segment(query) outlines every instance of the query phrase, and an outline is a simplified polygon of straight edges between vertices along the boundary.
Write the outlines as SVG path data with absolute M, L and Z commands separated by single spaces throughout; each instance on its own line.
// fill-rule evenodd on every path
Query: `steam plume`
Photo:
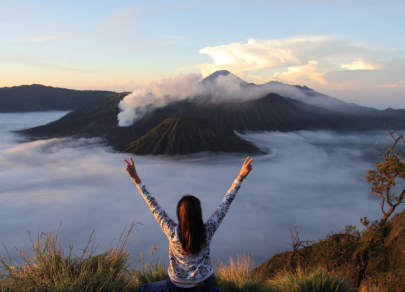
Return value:
M 340 100 L 320 94 L 312 91 L 310 97 L 306 95 L 303 90 L 291 85 L 284 84 L 280 82 L 271 82 L 260 85 L 249 83 L 230 73 L 226 75 L 220 75 L 213 79 L 208 78 L 200 82 L 201 74 L 181 74 L 173 78 L 157 80 L 148 82 L 125 97 L 119 104 L 121 111 L 118 116 L 119 126 L 129 126 L 142 117 L 146 113 L 155 108 L 162 107 L 171 102 L 198 96 L 203 98 L 208 97 L 216 101 L 243 101 L 253 99 L 271 93 L 276 93 L 282 96 L 300 100 L 312 104 L 329 108 L 343 104 Z

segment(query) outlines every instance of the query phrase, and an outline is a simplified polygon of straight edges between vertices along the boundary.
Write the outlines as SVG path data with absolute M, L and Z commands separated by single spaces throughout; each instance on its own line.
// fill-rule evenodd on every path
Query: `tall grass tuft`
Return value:
M 308 272 L 300 271 L 296 274 L 286 271 L 280 272 L 273 278 L 267 282 L 269 288 L 274 291 L 291 292 L 342 292 L 355 291 L 355 289 L 347 279 L 331 274 L 323 269 L 318 269 Z
M 370 281 L 362 281 L 362 283 L 359 290 L 357 291 L 362 292 L 388 292 L 388 289 L 384 288 L 377 284 L 375 284 Z M 398 288 L 400 289 L 402 288 Z M 397 290 L 399 291 L 401 290 Z
M 152 260 L 154 251 L 157 251 L 156 244 L 154 244 L 151 251 L 150 255 L 150 259 L 149 263 L 146 263 L 141 252 L 141 268 L 137 268 L 131 272 L 132 277 L 132 281 L 134 282 L 137 287 L 142 284 L 145 284 L 151 282 L 156 282 L 164 280 L 168 277 L 167 270 L 165 267 L 164 263 L 157 259 L 156 260 Z
M 261 279 L 257 276 L 253 274 L 254 264 L 252 259 L 249 254 L 238 254 L 235 261 L 231 256 L 227 265 L 220 260 L 216 269 L 216 286 L 223 292 L 229 292 L 250 291 L 254 292 L 267 291 L 261 282 Z
M 38 236 L 38 241 L 32 243 L 32 248 L 27 250 L 18 251 L 23 263 L 21 266 L 12 266 L 12 260 L 9 255 L 9 264 L 0 258 L 0 287 L 1 291 L 117 291 L 124 291 L 131 290 L 135 287 L 133 282 L 128 280 L 128 267 L 131 256 L 124 248 L 130 234 L 136 224 L 134 221 L 131 225 L 127 232 L 122 232 L 116 247 L 108 246 L 106 252 L 101 254 L 95 255 L 95 253 L 98 249 L 98 245 L 91 245 L 92 241 L 93 231 L 85 248 L 77 255 L 78 250 L 75 250 L 72 245 L 64 248 L 61 244 L 61 238 L 59 235 L 60 226 L 55 232 L 43 233 Z M 28 250 L 34 254 L 30 257 L 27 255 Z

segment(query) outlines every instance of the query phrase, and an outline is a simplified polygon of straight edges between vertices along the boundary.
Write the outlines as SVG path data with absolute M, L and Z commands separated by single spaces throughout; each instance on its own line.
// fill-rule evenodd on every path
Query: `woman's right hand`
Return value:
M 249 159 L 250 157 L 248 156 L 245 161 L 242 167 L 238 176 L 238 180 L 242 181 L 248 175 L 252 169 L 252 167 L 251 163 L 253 160 L 254 159 Z
M 130 163 L 126 160 L 124 159 L 127 165 L 126 166 L 126 170 L 129 176 L 134 180 L 136 184 L 138 184 L 142 182 L 139 177 L 136 171 L 136 169 L 134 163 L 132 159 L 132 157 L 130 157 Z

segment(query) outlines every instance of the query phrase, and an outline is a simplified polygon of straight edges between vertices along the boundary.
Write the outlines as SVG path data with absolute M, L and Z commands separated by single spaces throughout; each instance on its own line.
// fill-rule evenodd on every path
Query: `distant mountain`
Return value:
M 170 103 L 163 107 L 152 109 L 130 127 L 118 127 L 117 115 L 120 111 L 118 104 L 125 97 L 126 93 L 109 95 L 104 97 L 68 114 L 60 119 L 46 125 L 20 131 L 20 133 L 36 138 L 64 137 L 68 136 L 79 137 L 103 137 L 119 151 L 127 151 L 135 153 L 150 154 L 163 153 L 172 155 L 192 153 L 188 151 L 216 151 L 212 144 L 202 143 L 209 131 L 216 133 L 216 137 L 223 136 L 225 140 L 221 142 L 222 151 L 240 152 L 242 148 L 247 150 L 244 140 L 235 140 L 234 131 L 241 133 L 247 132 L 270 131 L 324 130 L 345 131 L 364 131 L 382 129 L 385 123 L 389 128 L 400 127 L 405 127 L 405 110 L 368 110 L 342 112 L 312 105 L 295 99 L 281 96 L 275 93 L 269 93 L 261 97 L 244 101 L 216 101 L 210 96 L 200 96 Z M 180 130 L 189 131 L 187 135 L 178 134 Z M 226 72 L 222 71 L 215 76 L 226 76 Z M 226 145 L 230 144 L 235 143 L 235 148 Z M 307 88 L 302 88 L 303 91 L 312 91 Z M 320 93 L 316 98 L 322 98 Z M 245 85 L 249 87 L 257 85 Z
M 374 113 L 378 111 L 377 109 L 367 107 L 363 107 L 353 103 L 348 103 L 333 97 L 317 92 L 310 88 L 306 86 L 292 85 L 285 84 L 281 82 L 275 81 L 271 81 L 261 85 L 256 85 L 257 87 L 261 87 L 266 92 L 271 92 L 303 102 L 307 104 L 344 113 L 348 113 L 365 114 Z
M 217 152 L 241 152 L 250 153 L 259 152 L 259 149 L 248 142 L 240 138 L 231 132 L 225 131 L 203 119 L 177 118 L 168 118 L 139 139 L 129 143 L 120 145 L 115 147 L 116 150 L 142 155 L 148 154 L 155 155 L 182 155 L 204 151 Z
M 230 77 L 234 79 L 235 83 L 239 83 L 242 86 L 246 86 L 250 84 L 250 83 L 247 82 L 228 71 L 226 70 L 220 70 L 213 73 L 202 80 L 199 83 L 204 86 L 214 82 L 221 76 L 226 76 Z
M 89 103 L 99 99 L 108 94 L 116 93 L 109 91 L 86 91 L 66 89 L 34 84 L 32 85 L 26 85 L 0 88 L 0 112 L 26 112 L 37 111 L 60 110 L 64 111 L 77 109 Z
M 239 100 L 245 100 L 251 98 L 256 98 L 271 93 L 275 93 L 281 96 L 301 101 L 307 104 L 344 113 L 367 114 L 379 111 L 377 109 L 359 106 L 353 103 L 348 103 L 338 99 L 315 91 L 307 86 L 291 85 L 276 81 L 271 81 L 264 84 L 257 85 L 253 83 L 249 83 L 243 80 L 226 70 L 220 70 L 222 71 L 217 71 L 200 81 L 199 84 L 207 89 L 206 92 L 209 94 L 216 92 L 219 97 L 223 94 L 225 94 L 223 87 L 240 88 L 243 95 Z M 238 98 L 233 97 L 234 100 Z

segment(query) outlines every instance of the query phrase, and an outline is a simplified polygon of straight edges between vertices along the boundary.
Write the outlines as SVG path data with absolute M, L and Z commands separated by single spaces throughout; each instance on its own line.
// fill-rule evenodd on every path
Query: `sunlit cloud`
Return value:
M 380 85 L 377 87 L 382 88 L 394 88 L 398 87 L 398 84 L 387 84 L 385 85 Z
M 304 80 L 304 82 L 308 79 L 315 81 L 321 84 L 325 84 L 327 83 L 323 78 L 323 74 L 322 70 L 325 68 L 332 67 L 334 66 L 327 66 L 327 64 L 321 65 L 318 61 L 310 60 L 307 65 L 301 66 L 288 67 L 288 71 L 280 73 L 281 72 L 276 72 L 271 79 L 274 80 L 279 81 L 290 84 L 301 84 Z
M 344 69 L 355 70 L 374 70 L 378 67 L 368 61 L 361 59 L 358 60 L 349 64 L 340 65 L 342 66 L 340 68 Z
M 328 61 L 351 58 L 367 52 L 368 48 L 347 42 L 334 37 L 324 36 L 308 36 L 306 37 L 300 37 L 276 40 L 249 40 L 246 44 L 242 42 L 213 47 L 207 47 L 200 50 L 200 53 L 209 55 L 213 59 L 213 63 L 198 64 L 194 67 L 201 70 L 204 76 L 208 75 L 218 70 L 230 70 L 235 74 L 241 76 L 246 76 L 249 71 L 253 71 L 272 68 L 288 68 L 288 71 L 292 73 L 305 71 L 313 73 L 313 69 L 305 68 L 306 65 L 312 68 L 315 62 L 322 63 Z M 312 74 L 312 78 L 319 80 L 323 80 L 322 79 Z
M 246 42 L 238 42 L 217 46 L 201 48 L 200 53 L 211 57 L 213 62 L 194 65 L 194 69 L 201 70 L 202 75 L 206 76 L 218 70 L 228 70 L 249 82 L 262 82 L 277 81 L 289 84 L 305 85 L 315 90 L 341 99 L 347 102 L 353 102 L 368 106 L 387 107 L 388 98 L 392 107 L 402 107 L 399 102 L 400 91 L 390 97 L 382 96 L 382 92 L 373 90 L 378 86 L 382 88 L 395 88 L 395 83 L 401 89 L 405 74 L 403 67 L 405 63 L 405 59 L 399 55 L 393 59 L 392 50 L 382 48 L 375 45 L 365 44 L 360 41 L 350 41 L 338 36 L 320 35 L 322 36 L 305 36 L 282 39 L 252 39 Z M 183 67 L 178 70 L 189 70 L 191 67 Z
M 59 64 L 45 62 L 26 59 L 24 58 L 0 58 L 0 61 L 15 64 L 21 64 L 33 66 L 42 69 L 50 71 L 55 71 L 76 72 L 91 72 L 91 70 L 84 69 L 80 68 L 76 68 Z

